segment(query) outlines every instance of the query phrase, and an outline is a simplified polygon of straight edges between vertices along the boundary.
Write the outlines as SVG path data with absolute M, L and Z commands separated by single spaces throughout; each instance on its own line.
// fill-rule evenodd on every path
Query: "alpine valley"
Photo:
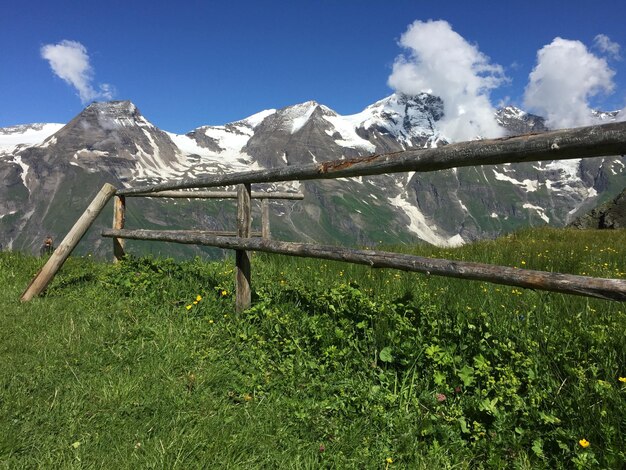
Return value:
M 443 101 L 432 95 L 405 96 L 394 94 L 371 105 L 356 115 L 343 116 L 323 105 L 312 101 L 276 110 L 266 110 L 242 120 L 220 126 L 202 126 L 184 135 L 169 133 L 151 124 L 130 101 L 94 102 L 67 124 L 27 124 L 0 129 L 0 241 L 4 248 L 34 253 L 48 233 L 59 242 L 105 182 L 122 187 L 230 172 L 318 162 L 447 144 L 437 125 L 443 116 Z M 276 239 L 356 246 L 425 242 L 450 247 L 485 237 L 493 237 L 527 226 L 548 224 L 562 227 L 598 205 L 616 197 L 626 185 L 625 156 L 608 158 L 461 168 L 432 173 L 404 174 L 275 185 L 260 185 L 253 190 L 281 189 L 304 192 L 303 201 L 271 201 L 271 234 Z M 233 230 L 237 221 L 234 201 L 128 198 L 126 227 L 130 228 Z M 495 117 L 508 134 L 546 131 L 544 120 L 514 107 L 501 108 Z M 112 210 L 105 210 L 79 246 L 79 251 L 110 256 L 110 240 L 99 237 L 100 230 L 111 225 Z M 129 241 L 130 253 L 174 255 L 207 253 L 203 248 Z M 598 123 L 619 118 L 616 113 L 595 113 Z M 252 230 L 261 226 L 258 206 Z

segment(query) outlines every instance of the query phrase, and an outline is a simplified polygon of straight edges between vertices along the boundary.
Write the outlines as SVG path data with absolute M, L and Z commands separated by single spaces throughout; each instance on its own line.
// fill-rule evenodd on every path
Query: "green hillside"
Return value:
M 239 316 L 234 313 L 232 258 L 220 261 L 132 258 L 116 266 L 95 261 L 90 256 L 70 258 L 44 296 L 22 305 L 17 299 L 43 260 L 3 251 L 0 264 L 0 468 L 375 468 L 624 468 L 626 456 L 626 305 L 621 303 L 337 263 L 253 254 L 253 307 Z M 626 278 L 626 230 L 596 231 L 534 229 L 452 250 L 423 246 L 400 248 L 418 254 L 604 277 Z

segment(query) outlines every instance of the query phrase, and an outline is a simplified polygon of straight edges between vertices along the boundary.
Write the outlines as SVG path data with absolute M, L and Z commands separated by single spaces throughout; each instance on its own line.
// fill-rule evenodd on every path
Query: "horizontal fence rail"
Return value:
M 238 184 L 282 182 L 297 180 L 331 179 L 344 177 L 367 176 L 398 172 L 428 172 L 460 167 L 538 161 L 596 157 L 626 154 L 626 121 L 586 127 L 495 139 L 457 143 L 435 148 L 410 150 L 358 158 L 337 160 L 320 163 L 202 177 L 120 190 L 117 194 L 129 196 L 134 194 L 151 193 L 167 190 L 216 187 Z
M 626 301 L 626 280 L 597 278 L 582 276 L 522 269 L 471 262 L 429 258 L 411 255 L 369 250 L 358 250 L 338 247 L 237 237 L 231 238 L 214 236 L 201 231 L 107 230 L 102 231 L 102 236 L 141 240 L 160 241 L 211 246 L 220 248 L 264 252 L 347 262 L 366 265 L 377 268 L 392 268 L 441 276 L 474 280 L 540 290 L 553 291 L 609 300 Z
M 135 193 L 127 194 L 128 197 L 170 198 L 201 199 L 237 199 L 238 195 L 237 191 L 162 191 L 154 193 Z M 304 199 L 304 194 L 292 192 L 267 192 L 253 191 L 251 194 L 251 199 L 271 199 L 294 200 L 300 200 Z
M 299 192 L 259 191 L 246 191 L 249 193 L 248 204 L 252 198 L 261 200 L 261 215 L 262 231 L 249 232 L 249 236 L 271 238 L 269 207 L 269 200 L 303 200 L 305 195 Z M 134 193 L 128 197 L 143 198 L 170 198 L 193 199 L 238 199 L 238 212 L 241 201 L 239 201 L 240 191 L 164 191 L 153 193 Z M 112 228 L 119 230 L 125 228 L 126 208 L 126 196 L 117 194 L 114 199 L 114 211 Z M 125 241 L 121 238 L 113 238 L 113 262 L 118 263 L 125 255 Z M 236 236 L 241 235 L 236 231 L 205 231 L 204 233 L 220 236 Z M 247 215 L 251 223 L 251 214 Z M 250 211 L 249 207 L 245 210 Z

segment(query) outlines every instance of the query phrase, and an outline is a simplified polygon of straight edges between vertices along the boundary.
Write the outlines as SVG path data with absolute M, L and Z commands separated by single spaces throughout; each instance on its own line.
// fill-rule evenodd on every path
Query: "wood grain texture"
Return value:
M 126 204 L 124 196 L 114 196 L 114 211 L 112 229 L 123 229 L 125 226 Z M 113 262 L 116 263 L 120 261 L 125 255 L 125 240 L 120 238 L 113 238 Z
M 250 254 L 244 249 L 236 249 L 236 312 L 239 313 L 251 307 L 251 273 Z M 240 184 L 238 187 L 238 198 L 237 229 L 238 239 L 249 239 L 251 232 L 251 188 L 250 184 Z
M 262 231 L 262 238 L 269 239 L 271 238 L 270 222 L 269 199 L 262 199 L 261 203 L 262 215 L 261 213 Z

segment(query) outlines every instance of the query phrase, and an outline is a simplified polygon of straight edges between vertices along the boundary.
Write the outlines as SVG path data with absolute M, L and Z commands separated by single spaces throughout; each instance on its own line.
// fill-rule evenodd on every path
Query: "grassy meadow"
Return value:
M 43 296 L 21 305 L 19 296 L 44 260 L 3 251 L 0 262 L 0 468 L 247 468 L 339 469 L 454 468 L 625 468 L 626 456 L 626 304 L 490 284 L 330 262 L 253 254 L 253 307 L 235 315 L 233 261 L 130 258 L 116 266 L 86 257 L 71 257 Z M 417 254 L 595 276 L 626 278 L 626 231 L 587 231 L 535 229 L 455 249 L 427 247 L 392 247 Z

